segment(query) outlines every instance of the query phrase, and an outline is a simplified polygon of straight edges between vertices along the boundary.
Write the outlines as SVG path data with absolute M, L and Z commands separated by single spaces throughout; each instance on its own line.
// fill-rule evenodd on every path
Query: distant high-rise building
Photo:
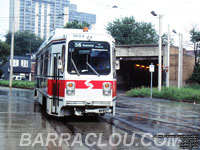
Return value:
M 97 23 L 96 22 L 96 15 L 94 14 L 90 14 L 81 12 L 77 12 L 77 5 L 73 4 L 70 4 L 70 0 L 10 0 L 10 13 L 9 30 L 12 31 L 12 21 L 14 17 L 14 23 L 15 23 L 14 27 L 15 31 L 23 31 L 28 30 L 42 38 L 45 38 L 49 36 L 50 32 L 56 28 L 62 28 L 68 22 L 75 20 L 77 20 L 81 22 L 85 21 L 87 22 L 92 26 Z

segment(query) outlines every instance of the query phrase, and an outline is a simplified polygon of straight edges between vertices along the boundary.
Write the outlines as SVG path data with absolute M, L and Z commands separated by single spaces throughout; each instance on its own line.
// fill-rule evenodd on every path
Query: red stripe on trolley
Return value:
M 103 89 L 103 84 L 104 82 L 108 82 L 111 83 L 112 93 L 112 97 L 115 97 L 116 95 L 117 84 L 116 80 L 114 81 L 104 81 L 90 80 L 92 81 L 88 80 L 57 80 L 57 84 L 59 88 L 59 95 L 60 97 L 64 97 L 65 95 L 65 90 L 67 81 L 68 82 L 75 82 L 75 88 L 78 89 Z M 56 80 L 48 79 L 47 88 L 48 86 L 48 95 L 53 96 L 53 93 L 54 87 L 52 87 L 56 85 Z M 58 96 L 58 92 L 56 95 Z

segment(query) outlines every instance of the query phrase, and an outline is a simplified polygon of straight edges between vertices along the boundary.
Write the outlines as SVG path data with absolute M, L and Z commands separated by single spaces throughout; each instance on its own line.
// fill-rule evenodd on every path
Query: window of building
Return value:
M 19 60 L 17 59 L 13 59 L 13 67 L 18 67 L 19 65 Z M 10 63 L 11 65 L 11 61 L 10 59 Z
M 28 67 L 28 60 L 21 60 L 21 66 L 24 67 Z

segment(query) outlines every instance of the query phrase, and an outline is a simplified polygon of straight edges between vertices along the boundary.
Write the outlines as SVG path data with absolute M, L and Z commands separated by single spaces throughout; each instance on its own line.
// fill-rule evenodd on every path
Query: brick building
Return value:
M 171 49 L 170 62 L 170 68 L 171 66 L 170 73 L 170 85 L 177 85 L 178 77 L 178 47 L 173 47 L 172 45 Z M 195 61 L 195 59 L 193 55 L 189 55 L 185 49 L 184 48 L 183 57 L 183 85 L 184 85 L 187 80 L 188 80 L 192 73 L 194 69 Z

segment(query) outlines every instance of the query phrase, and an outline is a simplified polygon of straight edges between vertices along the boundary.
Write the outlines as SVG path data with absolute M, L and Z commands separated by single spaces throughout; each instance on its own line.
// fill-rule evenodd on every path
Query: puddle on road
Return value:
M 7 98 L 14 98 L 12 97 L 17 98 L 24 98 L 31 99 L 32 101 L 33 97 L 33 90 L 19 89 L 12 89 L 1 87 L 0 88 L 0 95 L 3 96 L 7 96 Z
M 41 107 L 36 103 L 33 97 L 33 91 L 29 90 L 24 90 L 14 89 L 11 91 L 8 89 L 0 89 L 0 95 L 3 95 L 0 98 L 0 139 L 1 150 L 12 149 L 22 149 L 24 148 L 19 147 L 19 141 L 23 132 L 32 134 L 33 138 L 35 138 L 37 133 L 43 132 L 41 133 L 46 137 L 48 133 L 72 133 L 64 126 L 61 121 L 56 121 L 56 119 L 49 123 L 41 112 Z M 150 133 L 154 132 L 159 132 L 167 130 L 170 132 L 178 132 L 189 131 L 184 128 L 176 128 L 165 125 L 159 122 L 154 121 L 154 122 L 144 118 L 150 117 L 154 118 L 159 117 L 154 114 L 150 116 L 146 112 L 150 111 L 157 113 L 158 115 L 168 113 L 173 112 L 175 116 L 181 117 L 183 116 L 188 117 L 187 113 L 180 109 L 176 112 L 178 110 L 173 108 L 177 107 L 174 103 L 171 108 L 170 105 L 157 103 L 150 109 L 148 108 L 149 104 L 145 105 L 145 103 L 134 104 L 134 102 L 129 102 L 129 106 L 134 105 L 134 107 L 130 109 L 136 112 L 127 112 L 122 109 L 121 114 L 125 113 L 126 117 L 123 119 L 126 119 L 127 123 L 134 125 L 138 130 L 138 126 L 139 128 L 144 129 Z M 77 118 L 67 120 L 82 133 L 96 133 L 98 137 L 100 133 L 103 133 L 102 143 L 107 143 L 109 140 L 109 136 L 113 133 L 119 133 L 123 135 L 124 131 L 98 119 L 84 118 Z M 73 147 L 71 148 L 57 147 L 57 149 L 82 149 L 90 149 L 86 147 Z M 46 149 L 43 147 L 37 146 L 39 147 L 25 147 L 24 149 L 41 149 Z M 110 149 L 127 149 L 125 148 L 121 144 L 120 147 L 107 147 Z M 160 119 L 167 119 L 166 115 L 165 117 L 160 116 Z M 138 148 L 133 146 L 130 148 L 135 150 Z M 194 109 L 187 109 L 195 113 Z M 51 145 L 49 149 L 56 149 L 56 147 L 51 147 Z M 192 114 L 193 118 L 198 114 Z M 149 149 L 140 147 L 137 149 Z M 121 124 L 122 127 L 126 125 Z M 125 102 L 124 105 L 128 105 Z M 106 147 L 100 147 L 103 149 Z M 148 148 L 151 149 L 156 149 L 154 148 Z M 169 121 L 174 121 L 173 119 Z
M 117 110 L 118 114 L 118 117 L 122 118 L 125 121 L 132 124 L 133 126 L 146 132 L 154 133 L 158 132 L 162 132 L 167 133 L 167 132 L 180 133 L 200 133 L 200 118 L 199 120 L 200 114 L 200 105 L 197 105 L 186 103 L 175 102 L 167 100 L 152 100 L 152 101 L 146 98 L 131 98 L 123 97 L 120 101 L 120 97 L 118 97 L 119 101 L 119 102 L 118 106 L 122 106 L 126 105 L 126 107 L 125 108 L 121 107 Z
M 40 113 L 41 111 L 40 107 L 37 102 L 35 98 L 33 96 L 33 90 L 16 89 L 12 89 L 1 87 L 0 90 L 0 113 L 10 113 L 10 114 L 14 113 L 29 114 L 36 113 Z

